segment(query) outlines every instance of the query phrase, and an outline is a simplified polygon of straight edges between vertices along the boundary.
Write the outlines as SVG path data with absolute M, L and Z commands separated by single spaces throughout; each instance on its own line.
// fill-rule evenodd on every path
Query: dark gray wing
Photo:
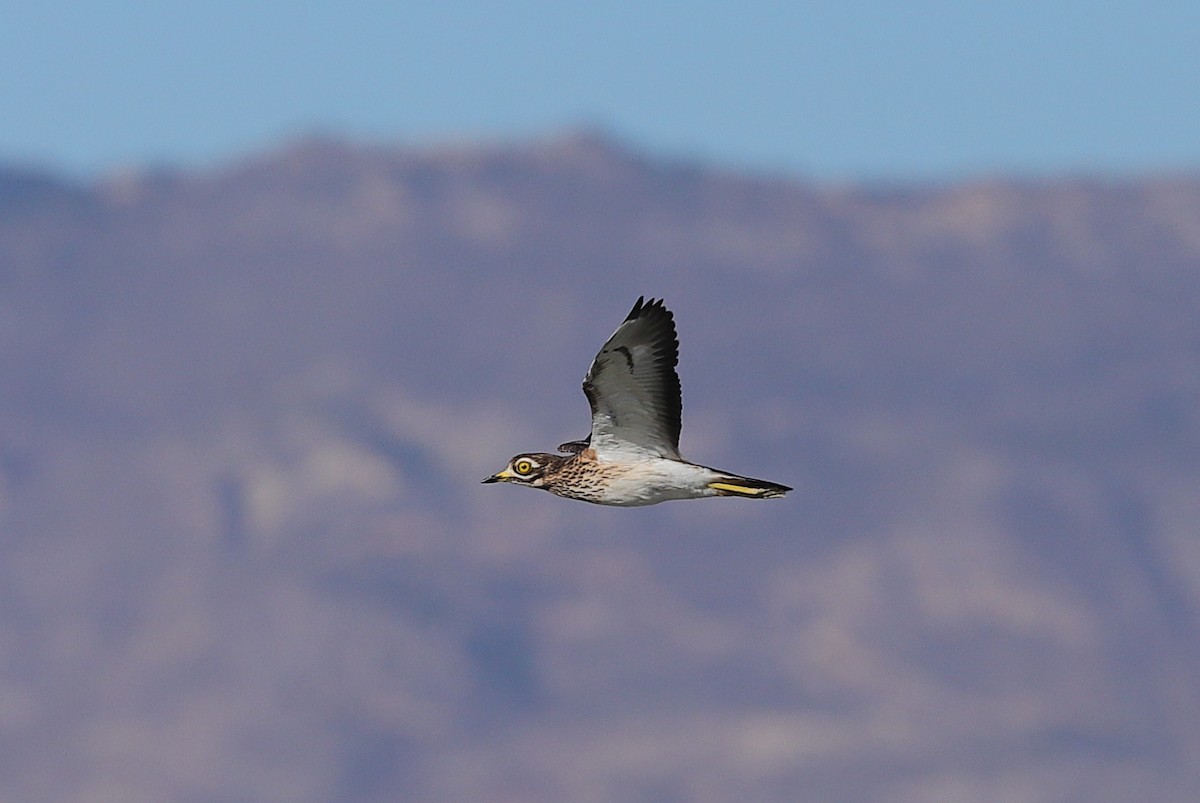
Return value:
M 557 447 L 557 451 L 562 453 L 577 454 L 590 447 L 591 435 L 590 434 L 583 440 L 572 441 L 561 444 Z
M 678 343 L 672 315 L 659 300 L 639 298 L 633 309 L 596 356 L 582 386 L 592 410 L 591 446 L 599 456 L 639 453 L 679 459 L 678 444 L 681 426 L 681 390 L 676 368 L 678 361 Z

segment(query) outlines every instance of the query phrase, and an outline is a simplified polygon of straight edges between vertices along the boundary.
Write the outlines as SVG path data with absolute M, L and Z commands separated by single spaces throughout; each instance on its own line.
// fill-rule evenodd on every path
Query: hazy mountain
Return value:
M 950 186 L 826 187 L 647 157 L 584 134 L 536 143 L 414 151 L 314 140 L 211 171 L 130 173 L 85 186 L 18 169 L 0 170 L 0 796 L 21 801 L 726 801 L 1195 801 L 1200 782 L 1200 178 L 986 180 Z M 600 508 L 478 481 L 518 453 L 585 435 L 588 408 L 578 385 L 596 349 L 641 294 L 666 297 L 681 331 L 685 456 L 797 487 L 785 501 L 709 500 L 630 510 Z

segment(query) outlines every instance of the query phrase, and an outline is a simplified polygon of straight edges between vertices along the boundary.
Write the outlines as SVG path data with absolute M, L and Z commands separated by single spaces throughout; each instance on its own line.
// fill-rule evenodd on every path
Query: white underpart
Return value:
M 649 505 L 664 501 L 715 496 L 719 492 L 708 487 L 709 483 L 727 476 L 709 468 L 684 462 L 647 456 L 644 460 L 632 462 L 626 457 L 621 461 L 631 469 L 625 475 L 613 479 L 605 489 L 602 504 L 629 506 Z

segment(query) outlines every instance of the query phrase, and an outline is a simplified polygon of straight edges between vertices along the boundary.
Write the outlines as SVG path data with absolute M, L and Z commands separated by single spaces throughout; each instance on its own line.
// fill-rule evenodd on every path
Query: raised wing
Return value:
M 600 350 L 585 378 L 583 388 L 591 406 L 592 416 L 591 446 L 602 459 L 607 454 L 639 452 L 680 460 L 678 446 L 681 424 L 681 391 L 676 369 L 678 361 L 678 344 L 672 313 L 665 308 L 661 300 L 645 302 L 641 296 L 627 317 Z

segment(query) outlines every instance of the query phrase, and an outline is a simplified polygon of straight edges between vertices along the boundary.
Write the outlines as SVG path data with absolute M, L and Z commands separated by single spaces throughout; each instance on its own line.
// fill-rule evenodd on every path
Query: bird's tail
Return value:
M 708 487 L 716 491 L 719 496 L 735 496 L 747 498 L 777 498 L 782 496 L 793 489 L 787 486 L 767 481 L 734 475 L 726 475 L 718 478 L 708 483 Z

